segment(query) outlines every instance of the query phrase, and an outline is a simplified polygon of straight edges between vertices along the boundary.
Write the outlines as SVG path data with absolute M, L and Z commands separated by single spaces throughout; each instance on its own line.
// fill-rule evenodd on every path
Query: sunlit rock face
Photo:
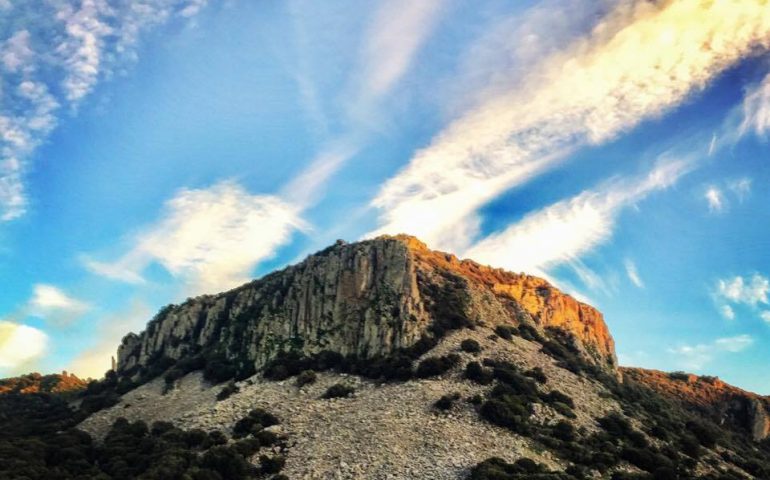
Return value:
M 636 368 L 624 368 L 620 369 L 623 376 L 644 384 L 660 394 L 679 402 L 685 407 L 701 415 L 707 416 L 717 424 L 743 431 L 748 434 L 756 441 L 762 440 L 770 436 L 770 399 L 738 388 L 725 383 L 716 377 L 700 376 L 678 372 L 672 373 Z
M 539 278 L 511 273 L 431 250 L 417 239 L 407 236 L 383 237 L 350 244 L 341 241 L 299 263 L 224 293 L 199 297 L 162 310 L 140 335 L 130 334 L 124 338 L 118 353 L 118 373 L 130 372 L 163 357 L 178 359 L 203 351 L 217 351 L 241 366 L 248 365 L 257 370 L 283 351 L 309 355 L 326 350 L 365 358 L 387 355 L 437 334 L 431 326 L 449 317 L 467 319 L 472 324 L 482 323 L 491 326 L 528 324 L 547 334 L 558 334 L 569 341 L 585 360 L 609 370 L 615 371 L 614 344 L 600 312 L 566 295 Z

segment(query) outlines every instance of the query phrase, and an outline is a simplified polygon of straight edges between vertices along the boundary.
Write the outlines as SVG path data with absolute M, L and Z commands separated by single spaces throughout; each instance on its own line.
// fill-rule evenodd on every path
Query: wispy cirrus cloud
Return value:
M 770 73 L 761 82 L 749 90 L 745 97 L 743 107 L 743 119 L 739 131 L 741 135 L 752 132 L 759 136 L 763 136 L 770 132 Z
M 152 263 L 160 264 L 173 276 L 181 281 L 188 295 L 226 290 L 250 280 L 253 268 L 260 262 L 274 255 L 277 249 L 288 241 L 293 232 L 306 228 L 296 207 L 275 196 L 267 195 L 252 195 L 235 182 L 225 181 L 204 189 L 182 189 L 166 202 L 160 218 L 152 224 L 145 227 L 129 241 L 132 246 L 115 261 L 103 262 L 84 257 L 84 265 L 93 272 L 112 279 L 136 283 L 144 281 L 143 272 Z
M 63 325 L 68 323 L 89 310 L 90 306 L 85 302 L 75 298 L 69 295 L 59 288 L 55 286 L 47 284 L 36 284 L 33 288 L 33 294 L 26 307 L 29 314 L 40 317 L 57 325 Z
M 9 2 L 3 5 L 3 15 L 15 19 L 5 31 L 0 31 L 0 90 L 3 94 L 0 109 L 0 221 L 9 221 L 24 215 L 29 205 L 24 183 L 28 163 L 33 153 L 57 125 L 64 109 L 73 112 L 100 80 L 109 77 L 135 59 L 135 47 L 142 32 L 165 22 L 174 16 L 188 16 L 206 3 L 201 0 L 150 0 L 109 2 L 105 0 L 62 0 L 54 2 Z
M 644 288 L 644 283 L 639 275 L 637 267 L 634 261 L 630 259 L 626 259 L 624 262 L 624 265 L 628 279 L 638 288 Z
M 345 132 L 329 139 L 303 172 L 283 189 L 301 196 L 301 204 L 315 198 L 330 178 L 368 142 L 373 132 L 380 128 L 383 101 L 409 72 L 422 47 L 435 29 L 446 7 L 446 0 L 426 0 L 419 2 L 404 0 L 381 2 L 374 11 L 364 33 L 353 69 L 343 92 L 342 122 Z M 320 131 L 327 131 L 328 127 L 315 86 L 308 71 L 307 57 L 300 51 L 297 80 L 301 96 L 309 117 Z M 302 14 L 302 5 L 297 1 L 290 3 L 289 13 L 293 16 L 299 49 L 306 48 L 309 42 L 304 25 L 307 20 Z
M 405 231 L 415 234 L 442 248 L 462 250 L 472 238 L 477 225 L 476 210 L 502 192 L 553 166 L 580 145 L 602 143 L 648 119 L 661 115 L 707 85 L 714 77 L 739 60 L 770 45 L 770 13 L 762 1 L 733 3 L 684 0 L 664 3 L 637 2 L 622 4 L 593 30 L 592 34 L 559 53 L 553 54 L 512 89 L 491 98 L 466 113 L 435 137 L 431 144 L 418 152 L 401 172 L 386 183 L 371 204 L 380 209 L 380 227 L 373 233 Z
M 669 348 L 668 352 L 674 355 L 678 364 L 684 368 L 695 370 L 699 370 L 720 355 L 727 353 L 738 353 L 743 351 L 752 346 L 755 342 L 754 338 L 746 334 L 742 334 L 735 336 L 718 338 L 712 342 L 708 343 L 701 343 L 693 345 L 683 344 L 676 347 Z
M 487 236 L 462 254 L 476 260 L 516 271 L 523 271 L 543 275 L 548 269 L 560 264 L 575 262 L 582 256 L 611 238 L 617 216 L 625 208 L 643 199 L 652 192 L 672 186 L 689 168 L 686 161 L 673 161 L 659 165 L 645 176 L 634 180 L 627 179 L 611 181 L 595 190 L 586 191 L 572 198 L 564 200 L 531 214 L 500 232 Z

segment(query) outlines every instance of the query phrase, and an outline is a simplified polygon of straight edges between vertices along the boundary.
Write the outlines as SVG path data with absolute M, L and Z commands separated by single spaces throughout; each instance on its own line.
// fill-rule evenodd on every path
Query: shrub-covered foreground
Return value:
M 261 458 L 259 467 L 252 465 L 247 459 L 262 447 L 273 446 L 277 441 L 276 435 L 265 432 L 255 426 L 277 422 L 276 418 L 264 411 L 253 412 L 248 438 L 227 445 L 226 437 L 219 431 L 181 430 L 166 422 L 157 422 L 150 426 L 140 421 L 131 423 L 121 418 L 114 423 L 102 444 L 98 446 L 88 434 L 73 428 L 79 418 L 62 399 L 49 394 L 0 394 L 0 480 L 56 479 L 60 480 L 79 479 L 146 479 L 235 480 L 256 478 L 277 472 L 283 464 L 283 457 L 272 455 Z
M 466 377 L 483 385 L 493 384 L 479 407 L 480 416 L 488 421 L 529 437 L 561 458 L 569 466 L 562 472 L 548 472 L 541 468 L 526 470 L 534 464 L 509 464 L 495 457 L 475 466 L 470 476 L 472 480 L 504 480 L 522 478 L 567 479 L 606 478 L 614 480 L 675 480 L 679 479 L 728 480 L 752 478 L 770 478 L 770 440 L 759 444 L 752 443 L 747 433 L 717 427 L 707 419 L 694 414 L 630 378 L 621 383 L 594 366 L 583 362 L 576 352 L 554 335 L 550 339 L 543 341 L 542 351 L 554 357 L 561 366 L 587 378 L 601 388 L 622 407 L 622 411 L 597 419 L 599 430 L 593 433 L 577 430 L 570 421 L 576 406 L 571 398 L 555 389 L 543 394 L 535 383 L 545 384 L 547 379 L 541 370 L 522 372 L 513 364 L 486 359 L 482 364 L 472 362 L 466 366 Z M 530 421 L 533 403 L 546 403 L 567 418 L 553 425 L 541 425 Z M 713 473 L 703 474 L 699 466 L 707 465 Z M 636 474 L 625 471 L 629 465 L 636 468 Z

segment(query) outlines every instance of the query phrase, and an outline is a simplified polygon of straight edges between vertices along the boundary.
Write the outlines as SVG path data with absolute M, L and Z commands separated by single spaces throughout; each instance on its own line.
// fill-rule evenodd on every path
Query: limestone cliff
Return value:
M 611 370 L 615 369 L 614 345 L 600 312 L 560 292 L 542 279 L 510 273 L 429 249 L 415 238 L 406 236 L 383 237 L 351 244 L 340 242 L 294 265 L 225 293 L 203 296 L 163 309 L 140 335 L 128 334 L 118 350 L 118 373 L 129 376 L 160 358 L 177 360 L 202 351 L 216 351 L 241 369 L 257 370 L 280 353 L 292 351 L 305 356 L 327 350 L 363 358 L 385 355 L 414 345 L 422 338 L 437 334 L 435 325 L 459 317 L 472 323 L 516 325 L 526 323 L 544 332 L 550 327 L 557 329 L 591 362 Z
M 725 383 L 716 377 L 700 376 L 680 372 L 670 373 L 644 369 L 622 367 L 621 371 L 624 377 L 638 382 L 665 396 L 678 402 L 686 408 L 710 419 L 719 425 L 728 427 L 747 433 L 755 440 L 766 439 L 770 433 L 770 398 L 751 393 Z

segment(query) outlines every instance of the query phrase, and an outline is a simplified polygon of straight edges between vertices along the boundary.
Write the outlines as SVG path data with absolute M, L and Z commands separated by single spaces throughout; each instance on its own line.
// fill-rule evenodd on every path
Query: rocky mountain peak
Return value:
M 430 249 L 417 238 L 399 234 L 353 243 L 338 242 L 298 263 L 230 291 L 215 295 L 206 295 L 161 310 L 143 333 L 127 335 L 119 347 L 117 370 L 120 375 L 136 376 L 160 360 L 177 361 L 199 355 L 216 356 L 243 376 L 249 375 L 280 355 L 288 353 L 305 356 L 331 351 L 348 357 L 367 358 L 387 356 L 437 339 L 448 329 L 479 324 L 517 327 L 523 325 L 546 335 L 556 336 L 593 364 L 614 371 L 616 365 L 613 341 L 600 313 L 536 277 L 511 273 Z

